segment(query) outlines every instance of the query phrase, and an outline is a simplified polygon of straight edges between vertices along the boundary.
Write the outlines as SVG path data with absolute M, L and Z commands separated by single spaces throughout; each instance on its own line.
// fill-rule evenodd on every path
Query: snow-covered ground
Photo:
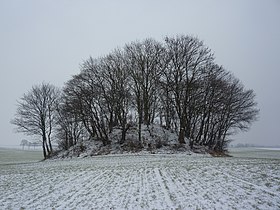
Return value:
M 34 163 L 20 164 L 0 164 L 0 209 L 267 209 L 280 209 L 280 156 L 273 158 L 248 158 L 243 156 L 227 158 L 214 158 L 203 155 L 186 155 L 182 154 L 170 155 L 159 154 L 153 155 L 118 155 L 98 156 L 90 158 L 80 158 L 64 160 L 54 160 Z

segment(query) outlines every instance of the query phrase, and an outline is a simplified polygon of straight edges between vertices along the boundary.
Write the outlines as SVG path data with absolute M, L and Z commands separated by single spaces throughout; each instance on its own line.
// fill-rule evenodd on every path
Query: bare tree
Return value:
M 126 135 L 126 133 L 129 128 L 128 119 L 128 115 L 131 104 L 131 100 L 130 81 L 129 73 L 126 69 L 125 66 L 124 53 L 120 50 L 116 50 L 110 54 L 102 59 L 102 76 L 106 82 L 102 83 L 103 96 L 106 101 L 108 105 L 108 110 L 110 110 L 110 119 L 109 128 L 111 132 L 113 126 L 120 126 L 122 131 L 122 136 L 120 142 L 120 144 L 124 143 Z
M 102 77 L 102 70 L 100 60 L 90 58 L 84 62 L 81 66 L 81 73 L 73 77 L 73 79 L 68 82 L 64 90 L 64 94 L 66 95 L 69 106 L 73 107 L 72 109 L 78 116 L 80 120 L 84 125 L 92 140 L 93 138 L 101 140 L 105 146 L 111 143 L 108 136 L 109 132 L 110 116 L 111 109 L 110 104 L 108 104 L 104 97 L 104 84 L 106 81 L 104 77 Z
M 70 106 L 68 99 L 65 95 L 62 95 L 59 101 L 56 111 L 56 129 L 55 127 L 56 133 L 56 137 L 58 144 L 59 147 L 65 150 L 69 149 L 71 147 L 77 144 L 77 143 L 80 139 L 82 140 L 88 138 L 89 138 L 86 131 L 85 126 L 84 126 L 77 110 L 71 108 L 75 107 L 72 103 Z
M 179 119 L 179 135 L 178 140 L 180 144 L 185 144 L 185 137 L 190 138 L 191 131 L 190 112 L 191 114 L 190 105 L 190 101 L 192 96 L 195 91 L 196 87 L 196 81 L 200 78 L 204 66 L 213 61 L 213 56 L 209 48 L 205 47 L 202 41 L 200 41 L 196 38 L 189 36 L 178 36 L 174 38 L 166 37 L 165 41 L 165 45 L 167 56 L 165 57 L 167 65 L 167 67 L 165 70 L 165 74 L 167 84 L 174 99 L 175 108 Z
M 215 138 L 215 142 L 212 148 L 217 151 L 223 151 L 226 146 L 228 140 L 226 138 L 231 135 L 239 131 L 244 131 L 248 130 L 251 125 L 257 118 L 260 110 L 256 108 L 257 104 L 255 100 L 255 95 L 253 90 L 246 90 L 240 81 L 240 80 L 231 75 L 230 74 L 226 81 L 224 81 L 223 95 L 220 99 L 221 101 L 221 105 L 219 109 L 217 126 L 217 130 Z
M 148 126 L 152 123 L 155 117 L 155 108 L 158 97 L 157 90 L 158 92 L 157 82 L 161 73 L 161 58 L 163 54 L 164 49 L 160 43 L 152 39 L 147 39 L 142 42 L 134 42 L 130 44 L 125 47 L 126 68 L 130 75 L 131 75 L 132 85 L 131 85 L 134 98 L 134 103 L 137 110 L 138 117 L 139 141 L 141 141 L 141 125 L 144 124 Z
M 34 86 L 32 88 L 26 95 L 25 93 L 18 103 L 18 107 L 14 119 L 10 122 L 16 126 L 18 132 L 22 132 L 27 135 L 31 135 L 40 136 L 42 139 L 42 145 L 44 158 L 49 157 L 53 151 L 52 144 L 52 135 L 56 104 L 59 97 L 60 91 L 54 86 L 50 84 L 46 83 L 42 83 L 42 84 Z

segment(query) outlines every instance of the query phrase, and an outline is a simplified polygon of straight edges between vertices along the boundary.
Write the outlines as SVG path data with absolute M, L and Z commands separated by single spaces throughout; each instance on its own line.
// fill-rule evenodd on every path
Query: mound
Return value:
M 184 153 L 190 155 L 196 153 L 206 153 L 206 148 L 196 148 L 196 150 L 191 150 L 188 143 L 188 139 L 186 139 L 186 144 L 179 144 L 177 134 L 158 125 L 145 126 L 143 124 L 141 132 L 141 143 L 138 139 L 138 131 L 136 127 L 130 127 L 126 134 L 126 139 L 124 143 L 120 145 L 121 133 L 122 133 L 120 128 L 114 128 L 109 137 L 112 144 L 104 146 L 101 140 L 96 139 L 90 140 L 84 140 L 79 142 L 68 150 L 64 151 L 59 151 L 55 152 L 52 158 L 62 158 L 83 157 L 112 154 L 125 154 L 129 153 L 146 154 L 167 154 Z

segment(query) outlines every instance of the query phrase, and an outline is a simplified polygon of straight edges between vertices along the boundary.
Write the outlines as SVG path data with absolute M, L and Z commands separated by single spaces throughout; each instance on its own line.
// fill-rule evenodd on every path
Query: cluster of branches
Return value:
M 239 130 L 243 131 L 248 129 L 252 122 L 256 119 L 258 112 L 253 91 L 245 89 L 239 80 L 221 66 L 215 64 L 211 50 L 205 46 L 203 42 L 192 36 L 179 36 L 175 37 L 166 37 L 163 43 L 150 39 L 129 43 L 122 49 L 115 50 L 106 56 L 96 59 L 90 58 L 81 64 L 81 72 L 68 81 L 63 91 L 63 99 L 60 104 L 60 116 L 61 133 L 64 137 L 63 142 L 66 148 L 74 144 L 82 133 L 88 134 L 91 139 L 101 139 L 104 145 L 111 144 L 109 134 L 116 126 L 122 129 L 122 135 L 119 144 L 126 142 L 126 133 L 132 123 L 137 123 L 139 143 L 141 140 L 141 127 L 157 122 L 166 129 L 177 132 L 179 144 L 189 143 L 191 148 L 197 145 L 203 145 L 214 151 L 223 151 L 227 145 L 230 136 Z
M 38 133 L 42 135 L 43 143 L 47 152 L 52 150 L 50 138 L 52 123 L 55 122 L 56 132 L 60 146 L 66 149 L 76 144 L 79 140 L 84 138 L 102 141 L 103 145 L 112 144 L 109 135 L 115 127 L 120 128 L 122 133 L 119 143 L 123 144 L 126 140 L 126 134 L 131 125 L 138 127 L 138 139 L 141 143 L 141 127 L 156 123 L 160 124 L 161 126 L 178 134 L 178 144 L 189 144 L 192 149 L 195 145 L 205 146 L 214 151 L 223 151 L 227 145 L 231 135 L 238 131 L 246 131 L 257 116 L 259 111 L 256 107 L 255 96 L 253 90 L 246 90 L 240 81 L 222 67 L 216 64 L 211 50 L 198 39 L 191 36 L 178 36 L 174 37 L 166 37 L 162 43 L 152 39 L 148 39 L 127 44 L 124 48 L 115 50 L 106 56 L 97 59 L 89 58 L 82 63 L 80 72 L 67 82 L 61 93 L 53 93 L 49 99 L 41 98 L 38 103 L 44 107 L 37 110 L 36 103 L 33 108 L 33 98 L 36 93 L 34 89 L 28 94 L 24 96 L 19 104 L 18 111 L 13 122 L 22 131 L 33 134 Z M 26 117 L 35 113 L 24 112 L 25 108 L 39 113 L 38 117 L 29 121 Z M 40 127 L 36 129 L 32 123 L 39 123 Z M 56 104 L 51 100 L 55 94 Z M 47 85 L 52 91 L 54 86 Z
M 17 126 L 17 131 L 22 132 L 27 135 L 40 136 L 41 138 L 44 158 L 48 158 L 53 152 L 53 149 L 51 137 L 52 136 L 56 121 L 55 118 L 56 109 L 58 101 L 60 95 L 60 91 L 54 86 L 47 83 L 43 83 L 40 85 L 34 85 L 28 93 L 24 94 L 22 98 L 18 102 L 18 106 L 17 111 L 14 119 L 10 122 Z

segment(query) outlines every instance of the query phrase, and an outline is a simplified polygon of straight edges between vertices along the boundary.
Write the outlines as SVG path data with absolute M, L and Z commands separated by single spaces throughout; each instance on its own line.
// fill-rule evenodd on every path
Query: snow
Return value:
M 149 126 L 145 125 L 142 125 L 141 132 L 141 142 L 139 142 L 138 137 L 138 132 L 137 127 L 133 126 L 127 131 L 126 136 L 126 141 L 121 146 L 119 142 L 121 138 L 121 129 L 117 128 L 113 129 L 112 133 L 108 134 L 112 144 L 104 146 L 101 141 L 96 139 L 92 140 L 86 140 L 80 141 L 75 145 L 67 150 L 61 151 L 51 158 L 56 159 L 63 159 L 77 157 L 85 157 L 108 154 L 170 154 L 179 153 L 188 154 L 190 155 L 195 153 L 189 149 L 189 143 L 187 137 L 185 140 L 187 144 L 181 145 L 178 142 L 178 137 L 176 133 L 165 129 L 159 125 L 154 124 Z M 205 148 L 200 148 L 196 148 L 196 152 L 201 153 L 206 153 Z
M 260 147 L 257 149 L 267 150 L 280 151 L 280 148 L 272 147 L 270 148 Z
M 268 209 L 280 209 L 280 158 L 253 158 L 239 157 L 215 158 L 204 155 L 168 154 L 127 154 L 123 155 L 115 154 L 116 155 L 99 156 L 83 158 L 75 158 L 64 160 L 52 160 L 41 162 L 21 164 L 0 164 L 0 209 L 104 209 Z

